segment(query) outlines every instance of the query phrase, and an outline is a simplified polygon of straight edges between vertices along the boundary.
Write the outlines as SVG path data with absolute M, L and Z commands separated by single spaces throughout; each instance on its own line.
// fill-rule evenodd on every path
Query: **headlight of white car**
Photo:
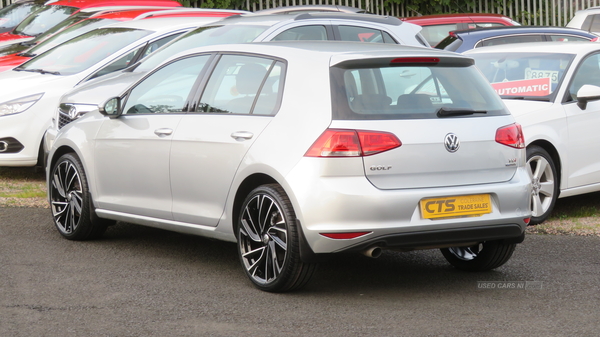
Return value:
M 2 116 L 20 113 L 26 110 L 36 103 L 43 95 L 45 93 L 40 93 L 36 94 L 23 97 L 6 102 L 0 104 L 0 116 Z

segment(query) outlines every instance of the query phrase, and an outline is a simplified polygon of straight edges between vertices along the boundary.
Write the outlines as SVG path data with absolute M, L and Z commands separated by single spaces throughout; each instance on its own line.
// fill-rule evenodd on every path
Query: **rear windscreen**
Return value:
M 500 99 L 486 80 L 473 65 L 439 65 L 444 62 L 432 64 L 409 64 L 393 65 L 389 63 L 385 66 L 371 67 L 361 65 L 357 67 L 331 67 L 331 83 L 332 87 L 334 119 L 345 120 L 376 119 L 425 119 L 429 118 L 504 115 L 508 113 Z

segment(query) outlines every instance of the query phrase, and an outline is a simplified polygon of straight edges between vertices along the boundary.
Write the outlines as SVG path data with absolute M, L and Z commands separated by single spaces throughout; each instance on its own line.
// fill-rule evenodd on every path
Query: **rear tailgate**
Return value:
M 497 116 L 484 118 L 425 120 L 399 120 L 351 122 L 333 121 L 332 128 L 377 130 L 395 134 L 402 143 L 400 147 L 378 154 L 363 157 L 365 175 L 373 185 L 380 189 L 394 189 L 440 187 L 503 182 L 511 179 L 515 174 L 521 151 L 517 149 L 495 142 L 496 133 L 499 128 L 513 123 L 512 116 Z M 456 147 L 456 151 L 451 144 L 447 147 L 445 143 L 453 143 Z

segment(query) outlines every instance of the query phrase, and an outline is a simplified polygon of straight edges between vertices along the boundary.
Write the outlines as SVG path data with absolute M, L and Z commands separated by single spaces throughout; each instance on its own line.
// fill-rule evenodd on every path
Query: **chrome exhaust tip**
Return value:
M 372 258 L 376 258 L 380 257 L 382 253 L 382 249 L 379 247 L 372 247 L 362 251 L 362 254 L 368 257 Z
M 8 143 L 4 141 L 0 141 L 0 153 L 5 152 L 8 150 Z

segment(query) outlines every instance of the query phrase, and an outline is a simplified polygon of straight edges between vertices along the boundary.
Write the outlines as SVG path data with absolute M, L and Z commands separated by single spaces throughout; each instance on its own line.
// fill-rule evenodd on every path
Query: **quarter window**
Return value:
M 575 41 L 590 41 L 590 38 L 583 37 L 579 36 L 569 35 L 548 35 L 551 41 L 560 41 L 564 42 Z
M 328 40 L 325 26 L 317 25 L 312 25 L 310 26 L 304 26 L 292 28 L 285 31 L 279 34 L 271 40 L 276 41 L 303 40 Z
M 236 55 L 224 55 L 215 68 L 207 84 L 197 108 L 196 112 L 201 113 L 259 114 L 264 115 L 274 115 L 278 105 L 284 74 L 284 66 L 282 62 L 264 58 Z
M 196 80 L 209 59 L 210 55 L 200 55 L 176 61 L 160 69 L 151 75 L 133 89 L 130 93 L 123 110 L 125 115 L 138 114 L 147 114 L 152 113 L 157 114 L 180 113 L 185 111 L 185 103 Z
M 340 26 L 338 27 L 340 34 L 341 40 L 344 41 L 368 42 L 377 43 L 386 43 L 385 38 L 380 30 L 363 27 L 353 26 Z M 386 36 L 390 39 L 392 38 L 389 35 Z

